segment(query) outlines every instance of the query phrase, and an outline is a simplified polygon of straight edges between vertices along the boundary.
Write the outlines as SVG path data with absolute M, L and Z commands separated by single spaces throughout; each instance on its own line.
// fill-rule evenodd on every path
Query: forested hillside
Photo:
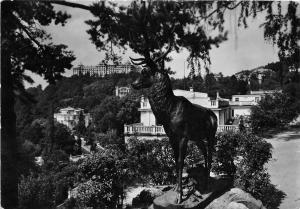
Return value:
M 35 155 L 39 155 L 55 141 L 60 144 L 52 138 L 54 127 L 60 129 L 64 129 L 64 126 L 56 124 L 53 120 L 53 113 L 57 112 L 62 108 L 70 106 L 76 108 L 82 108 L 87 112 L 91 113 L 92 119 L 92 124 L 84 130 L 84 136 L 92 143 L 99 142 L 103 145 L 114 143 L 123 143 L 123 125 L 139 122 L 139 114 L 137 110 L 139 106 L 139 98 L 141 94 L 146 94 L 146 92 L 132 90 L 128 96 L 121 98 L 115 96 L 115 86 L 129 86 L 138 76 L 138 72 L 132 72 L 129 74 L 117 74 L 108 76 L 102 78 L 85 75 L 81 76 L 64 77 L 55 84 L 49 85 L 43 90 L 41 86 L 27 89 L 27 100 L 20 96 L 16 103 L 15 108 L 17 116 L 17 132 L 20 144 L 33 147 Z M 205 92 L 211 97 L 215 97 L 218 91 L 221 97 L 230 99 L 233 94 L 245 94 L 251 90 L 259 90 L 282 89 L 292 97 L 295 106 L 299 104 L 300 96 L 299 73 L 295 72 L 284 71 L 284 78 L 282 72 L 278 69 L 281 69 L 278 63 L 272 63 L 265 66 L 272 70 L 264 72 L 261 86 L 258 81 L 258 76 L 254 73 L 250 76 L 251 71 L 243 71 L 237 76 L 223 76 L 222 73 L 216 74 L 208 72 L 204 78 L 200 76 L 189 77 L 182 79 L 176 79 L 172 78 L 173 89 L 183 89 L 188 90 L 193 87 L 194 91 Z M 74 147 L 74 140 L 70 140 L 68 144 L 64 139 L 64 150 L 68 155 L 75 151 L 69 147 Z M 65 130 L 57 131 L 63 134 Z M 57 135 L 57 140 L 61 137 Z M 249 80 L 244 78 L 248 76 Z
M 128 74 L 116 74 L 102 78 L 90 76 L 80 76 L 64 77 L 55 84 L 48 85 L 44 90 L 41 86 L 26 89 L 26 94 L 18 97 L 15 104 L 15 108 L 17 119 L 17 134 L 20 150 L 17 166 L 21 181 L 19 185 L 20 191 L 20 203 L 28 208 L 48 207 L 62 203 L 66 199 L 68 189 L 78 186 L 80 192 L 88 192 L 90 188 L 86 179 L 77 180 L 78 175 L 85 172 L 78 170 L 91 166 L 98 163 L 106 168 L 106 162 L 118 162 L 115 166 L 123 171 L 123 166 L 129 167 L 130 175 L 126 173 L 121 175 L 134 176 L 134 181 L 130 179 L 131 183 L 136 181 L 145 183 L 147 178 L 156 183 L 171 183 L 173 178 L 172 171 L 172 160 L 158 165 L 154 158 L 149 159 L 149 154 L 142 154 L 147 150 L 153 152 L 152 144 L 160 147 L 159 141 L 152 141 L 144 145 L 137 141 L 133 150 L 128 151 L 128 147 L 124 146 L 123 125 L 139 122 L 139 99 L 142 94 L 146 95 L 146 91 L 138 91 L 132 90 L 130 94 L 125 97 L 121 98 L 115 96 L 115 86 L 129 86 L 140 75 L 135 72 Z M 282 89 L 289 94 L 291 103 L 295 107 L 299 106 L 300 96 L 300 89 L 298 72 L 285 72 L 284 79 L 280 79 L 280 73 L 274 68 L 264 74 L 261 85 L 259 84 L 257 75 L 253 74 L 249 77 L 250 71 L 242 71 L 239 75 L 225 76 L 221 74 L 213 74 L 208 72 L 204 78 L 200 76 L 189 77 L 182 79 L 172 79 L 173 89 L 181 89 L 188 90 L 193 87 L 194 91 L 205 92 L 211 97 L 215 97 L 218 91 L 221 97 L 230 99 L 233 94 L 245 94 L 252 90 L 259 90 Z M 69 106 L 76 108 L 82 108 L 92 116 L 92 122 L 87 128 L 79 122 L 74 131 L 75 135 L 85 138 L 91 146 L 98 143 L 109 151 L 116 150 L 124 150 L 118 152 L 120 156 L 110 153 L 111 158 L 103 159 L 101 155 L 97 155 L 90 166 L 90 158 L 74 163 L 69 161 L 69 156 L 81 154 L 81 141 L 76 139 L 67 127 L 54 121 L 53 114 L 63 108 Z M 43 156 L 44 166 L 37 166 L 34 162 L 36 156 Z M 274 195 L 281 195 L 280 191 L 273 188 L 268 179 L 264 179 L 268 186 L 275 191 Z M 169 163 L 167 180 L 165 176 L 164 163 Z M 149 176 L 148 170 L 155 171 L 154 167 L 158 170 L 155 176 Z M 146 159 L 150 168 L 136 166 L 145 165 Z M 33 201 L 36 195 L 40 201 Z M 56 194 L 50 199 L 48 198 L 50 194 Z M 103 194 L 101 189 L 97 194 Z M 82 197 L 90 197 L 83 194 Z M 106 192 L 115 191 L 110 189 Z M 99 157 L 100 161 L 95 161 Z M 269 204 L 267 199 L 265 204 Z M 249 80 L 245 79 L 248 75 Z
M 64 77 L 55 84 L 49 85 L 43 90 L 41 86 L 27 89 L 30 100 L 20 97 L 16 102 L 15 108 L 17 112 L 17 125 L 18 133 L 21 133 L 27 124 L 31 124 L 36 119 L 46 119 L 55 112 L 58 112 L 60 108 L 71 106 L 71 107 L 82 108 L 87 112 L 91 113 L 94 119 L 95 128 L 100 132 L 105 132 L 111 129 L 121 130 L 122 123 L 138 122 L 138 116 L 136 112 L 133 117 L 126 116 L 126 112 L 133 106 L 135 111 L 139 101 L 139 95 L 144 92 L 132 91 L 130 95 L 122 99 L 115 97 L 115 86 L 129 86 L 137 77 L 139 73 L 133 72 L 129 74 L 118 74 L 112 75 L 102 78 L 85 75 L 81 76 Z M 218 91 L 221 97 L 230 99 L 233 94 L 245 94 L 252 90 L 260 90 L 282 89 L 295 99 L 299 101 L 299 73 L 286 70 L 281 73 L 279 63 L 271 63 L 266 66 L 271 70 L 264 73 L 262 77 L 262 84 L 259 85 L 257 74 L 253 74 L 249 77 L 249 71 L 245 70 L 240 73 L 239 77 L 234 75 L 230 76 L 223 76 L 222 73 L 216 74 L 207 72 L 203 79 L 200 75 L 181 79 L 176 79 L 172 78 L 173 89 L 182 89 L 187 90 L 191 87 L 198 92 L 206 92 L 211 97 L 215 97 Z M 117 115 L 126 119 L 116 117 Z M 250 78 L 245 79 L 246 75 Z M 111 121 L 108 123 L 103 120 Z M 120 119 L 120 122 L 115 121 Z

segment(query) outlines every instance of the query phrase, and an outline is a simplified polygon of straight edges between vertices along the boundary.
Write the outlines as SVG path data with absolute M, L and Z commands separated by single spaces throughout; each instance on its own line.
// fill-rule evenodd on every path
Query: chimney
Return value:
M 194 92 L 194 91 L 193 87 L 190 87 L 190 92 Z
M 219 93 L 217 90 L 216 97 L 218 100 L 220 98 Z

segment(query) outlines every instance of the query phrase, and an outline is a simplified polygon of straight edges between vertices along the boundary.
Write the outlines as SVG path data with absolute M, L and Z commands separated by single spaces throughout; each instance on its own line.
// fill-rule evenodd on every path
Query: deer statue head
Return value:
M 150 54 L 149 52 L 144 54 L 144 58 L 137 58 L 135 59 L 130 57 L 131 61 L 134 65 L 143 65 L 143 69 L 141 72 L 140 77 L 136 78 L 138 79 L 132 83 L 132 87 L 137 90 L 150 87 L 154 84 L 157 77 L 160 73 L 160 75 L 167 74 L 166 70 L 164 68 L 164 60 L 167 55 L 171 50 L 171 43 L 169 40 L 169 45 L 167 51 L 165 52 L 159 57 L 155 59 L 151 58 Z
M 138 79 L 133 82 L 131 86 L 135 89 L 138 90 L 145 88 L 148 88 L 152 86 L 154 82 L 154 75 L 149 68 L 143 68 L 143 70 L 141 72 L 140 78 L 139 76 Z

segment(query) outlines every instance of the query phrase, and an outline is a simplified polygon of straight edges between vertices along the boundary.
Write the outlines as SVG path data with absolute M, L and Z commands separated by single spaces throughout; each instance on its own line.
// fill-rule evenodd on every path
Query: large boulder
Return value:
M 238 188 L 232 188 L 232 189 L 222 195 L 211 202 L 205 209 L 265 209 L 265 208 L 260 200 L 258 200 L 253 197 L 248 193 Z
M 209 198 L 203 199 L 203 201 L 199 200 L 199 199 L 192 196 L 180 204 L 177 204 L 177 192 L 171 190 L 164 194 L 164 195 L 157 198 L 153 201 L 153 205 L 149 208 L 154 209 L 265 209 L 261 201 L 254 198 L 246 192 L 238 188 L 233 188 L 212 200 Z
M 148 206 L 150 206 L 155 198 L 162 195 L 163 193 L 161 189 L 155 188 L 152 187 L 152 188 L 145 189 L 141 191 L 139 195 L 134 198 L 133 197 L 132 204 L 132 208 L 148 208 Z
M 204 173 L 202 168 L 194 168 L 190 170 L 184 175 L 183 182 L 183 199 L 181 203 L 178 203 L 178 199 L 179 197 L 178 192 L 174 189 L 169 190 L 162 195 L 154 199 L 153 204 L 150 208 L 157 209 L 264 209 L 261 201 L 257 200 L 247 193 L 240 189 L 236 188 L 232 188 L 232 179 L 224 177 L 218 177 L 210 178 L 208 183 L 208 187 L 205 187 L 204 177 Z

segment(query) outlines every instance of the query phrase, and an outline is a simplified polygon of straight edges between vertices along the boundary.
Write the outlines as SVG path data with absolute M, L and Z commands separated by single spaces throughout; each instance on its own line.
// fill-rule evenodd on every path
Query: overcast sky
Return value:
M 210 51 L 211 61 L 212 63 L 210 68 L 213 73 L 217 73 L 221 72 L 225 75 L 231 75 L 239 71 L 253 68 L 264 65 L 268 63 L 278 61 L 277 48 L 266 42 L 263 37 L 263 29 L 258 26 L 263 23 L 264 18 L 263 15 L 258 16 L 255 20 L 250 19 L 248 20 L 249 26 L 247 29 L 235 27 L 235 11 L 226 14 L 225 23 L 225 29 L 229 31 L 228 40 L 220 44 L 219 48 L 214 48 Z M 89 36 L 86 32 L 89 28 L 87 24 L 84 23 L 84 20 L 93 19 L 93 15 L 89 11 L 73 8 L 61 6 L 55 6 L 55 8 L 66 11 L 72 16 L 64 27 L 55 25 L 51 25 L 45 28 L 47 32 L 51 34 L 53 43 L 58 44 L 64 44 L 68 46 L 68 48 L 74 52 L 76 59 L 72 64 L 76 66 L 80 63 L 87 65 L 96 65 L 102 61 L 104 53 L 100 53 L 90 41 Z M 174 77 L 183 77 L 184 67 L 184 63 L 188 55 L 187 51 L 184 51 L 179 54 L 175 53 L 171 53 L 173 60 L 172 62 L 168 64 L 175 73 Z M 35 81 L 34 86 L 40 84 L 44 87 L 48 84 L 40 77 L 27 72 L 27 74 L 31 75 Z M 128 52 L 123 57 L 123 61 L 127 61 L 132 54 L 132 52 Z M 68 70 L 65 74 L 65 76 L 72 76 L 72 70 Z M 186 76 L 188 73 L 188 69 L 186 69 Z

